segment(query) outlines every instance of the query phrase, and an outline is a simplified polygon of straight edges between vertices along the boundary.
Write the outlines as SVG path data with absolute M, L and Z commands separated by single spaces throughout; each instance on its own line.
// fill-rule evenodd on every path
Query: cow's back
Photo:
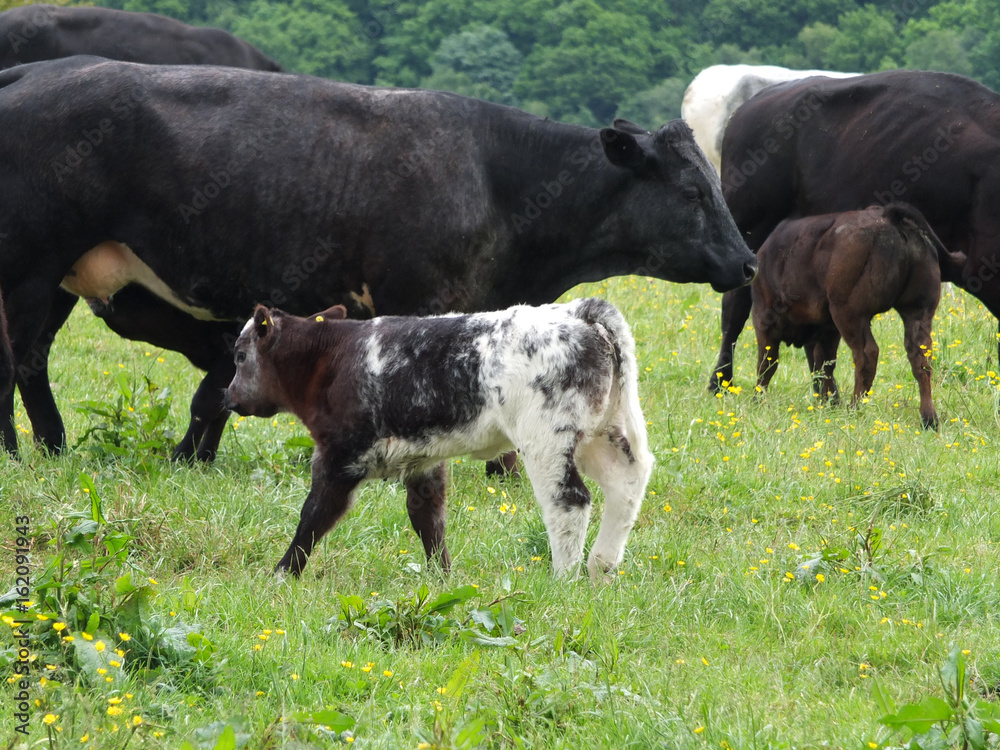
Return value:
M 724 140 L 722 181 L 727 203 L 751 247 L 759 247 L 775 224 L 785 217 L 857 210 L 872 204 L 904 200 L 920 210 L 949 250 L 968 252 L 977 191 L 1000 179 L 1000 96 L 969 79 L 950 74 L 907 71 L 893 71 L 842 80 L 816 78 L 771 87 L 748 102 L 733 117 Z M 978 193 L 985 200 L 992 200 L 986 191 Z
M 279 71 L 280 66 L 251 45 L 221 29 L 194 27 L 171 18 L 151 13 L 130 12 L 98 7 L 62 7 L 47 5 L 28 5 L 0 13 L 0 67 L 81 55 L 95 55 L 115 60 L 155 64 L 225 65 L 258 70 Z
M 757 93 L 773 84 L 817 76 L 827 76 L 835 78 L 851 77 L 858 74 L 809 70 L 795 70 L 777 66 L 740 64 L 736 65 L 715 65 L 702 70 L 686 89 L 681 108 L 682 118 L 689 123 L 694 133 L 696 141 L 717 170 L 721 170 L 722 141 L 727 124 L 736 110 Z

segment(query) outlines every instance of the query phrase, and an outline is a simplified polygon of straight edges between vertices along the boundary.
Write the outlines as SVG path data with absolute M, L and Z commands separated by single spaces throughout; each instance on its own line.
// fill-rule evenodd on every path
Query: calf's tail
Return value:
M 885 205 L 884 214 L 895 226 L 906 226 L 917 232 L 921 236 L 929 250 L 933 251 L 937 258 L 940 266 L 942 280 L 962 284 L 962 272 L 968 256 L 961 252 L 952 252 L 947 249 L 938 237 L 922 213 L 910 204 L 903 202 L 896 202 Z
M 604 300 L 596 298 L 579 300 L 575 312 L 576 316 L 591 325 L 600 325 L 608 334 L 614 349 L 617 396 L 624 418 L 624 432 L 633 455 L 651 464 L 645 420 L 641 408 L 637 384 L 638 372 L 635 353 L 635 342 L 626 320 L 619 310 Z

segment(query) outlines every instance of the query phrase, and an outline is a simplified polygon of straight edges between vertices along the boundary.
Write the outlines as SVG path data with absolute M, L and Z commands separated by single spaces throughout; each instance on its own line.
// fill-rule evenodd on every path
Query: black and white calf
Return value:
M 638 396 L 634 340 L 621 313 L 604 300 L 587 299 L 538 307 L 521 306 L 498 312 L 423 318 L 385 317 L 367 321 L 346 320 L 342 305 L 305 319 L 259 306 L 234 346 L 237 372 L 225 395 L 228 408 L 245 415 L 267 416 L 289 410 L 301 418 L 316 442 L 311 485 L 292 544 L 275 569 L 299 575 L 315 545 L 349 508 L 362 481 L 375 478 L 397 478 L 406 483 L 408 514 L 429 558 L 438 554 L 445 570 L 450 563 L 445 544 L 445 460 L 462 454 L 487 459 L 518 447 L 539 504 L 549 538 L 556 575 L 575 575 L 581 562 L 591 502 L 581 474 L 594 478 L 606 496 L 600 529 L 587 563 L 594 580 L 620 563 L 627 539 L 638 514 L 653 464 Z

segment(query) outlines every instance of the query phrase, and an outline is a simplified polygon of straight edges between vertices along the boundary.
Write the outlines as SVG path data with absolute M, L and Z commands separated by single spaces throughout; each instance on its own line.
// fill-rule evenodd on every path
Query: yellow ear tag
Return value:
M 322 322 L 324 319 L 322 315 L 319 315 L 315 317 L 316 322 Z
M 268 320 L 266 319 L 264 319 L 261 324 L 262 326 L 266 326 L 268 324 Z

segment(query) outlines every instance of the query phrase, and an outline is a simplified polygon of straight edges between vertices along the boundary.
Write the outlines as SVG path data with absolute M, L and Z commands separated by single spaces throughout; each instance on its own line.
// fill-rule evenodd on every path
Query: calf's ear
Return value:
M 316 315 L 315 318 L 319 323 L 325 320 L 341 320 L 347 318 L 347 310 L 345 306 L 338 304 Z
M 262 305 L 258 305 L 255 309 L 253 319 L 255 332 L 258 338 L 265 338 L 274 327 L 273 321 L 270 310 Z
M 600 132 L 601 141 L 606 155 L 610 162 L 616 166 L 634 171 L 638 170 L 645 164 L 646 155 L 642 147 L 632 133 L 612 128 L 603 128 Z

